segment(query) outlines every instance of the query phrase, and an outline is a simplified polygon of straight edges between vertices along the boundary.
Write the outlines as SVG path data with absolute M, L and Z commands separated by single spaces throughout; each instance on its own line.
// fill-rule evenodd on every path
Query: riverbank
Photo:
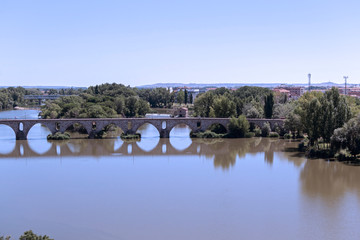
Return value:
M 14 110 L 36 110 L 40 111 L 42 109 L 39 107 L 21 107 L 17 106 L 12 109 Z

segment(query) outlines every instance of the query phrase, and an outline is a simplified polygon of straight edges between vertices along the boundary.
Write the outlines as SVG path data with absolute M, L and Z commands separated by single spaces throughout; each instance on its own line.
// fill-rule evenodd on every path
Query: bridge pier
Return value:
M 90 139 L 94 139 L 97 133 L 96 131 L 90 131 L 88 135 L 89 140 Z
M 163 129 L 159 132 L 160 134 L 160 138 L 169 138 L 169 133 L 170 133 L 167 129 Z
M 23 132 L 25 131 L 17 131 L 16 134 L 16 140 L 27 140 L 27 137 L 25 133 Z

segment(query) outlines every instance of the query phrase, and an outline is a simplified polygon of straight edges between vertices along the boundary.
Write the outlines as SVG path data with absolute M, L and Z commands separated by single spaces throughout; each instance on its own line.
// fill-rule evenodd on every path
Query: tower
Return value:
M 309 72 L 308 77 L 308 91 L 311 92 L 311 75 Z
M 345 81 L 345 95 L 347 95 L 347 82 L 348 76 L 345 76 L 343 77 Z

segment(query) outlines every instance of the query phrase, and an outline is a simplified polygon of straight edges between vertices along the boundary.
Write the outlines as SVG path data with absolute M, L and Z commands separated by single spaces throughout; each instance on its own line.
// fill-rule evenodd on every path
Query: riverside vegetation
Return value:
M 285 94 L 275 95 L 270 89 L 258 87 L 244 87 L 234 90 L 219 88 L 199 95 L 192 105 L 188 91 L 180 91 L 176 96 L 175 92 L 170 93 L 166 88 L 146 89 L 139 89 L 114 83 L 92 86 L 84 90 L 78 89 L 75 96 L 66 96 L 46 103 L 42 108 L 41 118 L 93 118 L 116 117 L 143 117 L 146 113 L 151 112 L 151 108 L 171 108 L 175 102 L 190 104 L 193 109 L 193 116 L 208 117 L 232 118 L 228 127 L 229 133 L 224 132 L 219 126 L 214 126 L 205 133 L 192 133 L 193 137 L 215 138 L 220 137 L 250 137 L 255 136 L 286 137 L 298 138 L 306 136 L 299 148 L 305 150 L 309 156 L 330 157 L 336 156 L 356 158 L 360 151 L 360 135 L 356 134 L 360 119 L 357 115 L 360 111 L 360 100 L 349 96 L 340 95 L 338 90 L 334 88 L 323 93 L 316 91 L 306 93 L 297 100 L 289 100 Z M 0 109 L 7 109 L 15 106 L 29 104 L 22 98 L 26 94 L 38 94 L 38 89 L 26 90 L 22 88 L 9 88 L 0 90 Z M 266 125 L 261 129 L 256 126 L 246 124 L 245 118 L 285 118 L 284 127 L 278 126 L 273 129 Z M 48 94 L 66 93 L 53 90 Z M 68 138 L 60 135 L 53 138 Z

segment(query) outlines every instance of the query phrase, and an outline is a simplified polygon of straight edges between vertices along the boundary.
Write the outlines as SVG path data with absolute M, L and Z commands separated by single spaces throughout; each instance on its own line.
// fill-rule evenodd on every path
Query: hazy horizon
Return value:
M 342 84 L 344 75 L 349 76 L 348 84 L 357 84 L 360 79 L 360 70 L 358 66 L 360 34 L 357 30 L 360 17 L 357 12 L 360 6 L 360 2 L 348 0 L 342 1 L 311 1 L 291 2 L 283 0 L 269 1 L 262 0 L 250 1 L 152 1 L 72 1 L 66 0 L 57 2 L 41 0 L 33 1 L 0 1 L 0 85 L 27 86 L 63 86 L 86 87 L 107 82 L 114 82 L 132 86 L 138 86 L 159 83 L 191 83 L 202 84 L 206 83 L 269 84 L 307 84 L 307 73 L 312 73 L 312 83 L 332 82 Z
M 243 83 L 229 83 L 225 82 L 221 83 L 222 82 L 214 83 L 181 83 L 179 82 L 169 83 L 163 82 L 165 83 L 155 83 L 147 84 L 132 86 L 130 87 L 143 87 L 152 86 L 157 87 L 160 85 L 175 85 L 173 86 L 180 85 L 188 86 L 195 85 L 206 85 L 206 87 L 224 85 L 235 85 L 242 86 L 240 85 L 249 86 L 261 86 L 266 87 L 271 86 L 272 88 L 272 85 L 279 86 L 283 84 L 279 83 L 247 83 L 249 84 Z M 114 82 L 102 82 L 104 83 L 100 83 L 92 85 L 85 86 L 63 85 L 0 85 L 0 89 L 2 87 L 14 87 L 35 88 L 52 88 L 50 87 L 59 88 L 87 88 L 91 86 L 99 85 L 108 83 L 111 84 Z M 319 86 L 319 85 L 324 86 L 328 83 L 340 85 L 344 85 L 344 83 L 327 82 L 317 83 L 312 82 L 312 85 Z M 285 84 L 287 85 L 300 86 L 305 86 L 305 87 L 309 84 L 307 83 L 294 83 L 290 84 Z M 348 82 L 348 86 L 354 85 L 358 85 L 359 84 L 349 83 Z M 124 84 L 126 86 L 130 86 L 125 84 Z

